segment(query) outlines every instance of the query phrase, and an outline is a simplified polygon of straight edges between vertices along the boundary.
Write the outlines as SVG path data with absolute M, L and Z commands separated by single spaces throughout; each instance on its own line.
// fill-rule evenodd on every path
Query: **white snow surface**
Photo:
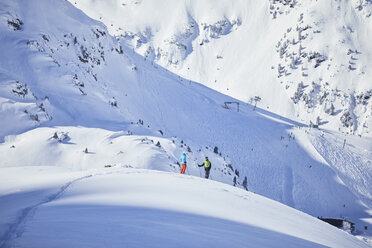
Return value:
M 236 1 L 216 0 L 164 0 L 160 1 L 146 0 L 125 1 L 121 0 L 83 0 L 77 1 L 69 0 L 92 17 L 105 23 L 110 33 L 119 37 L 149 60 L 161 65 L 178 74 L 246 102 L 252 103 L 255 96 L 259 96 L 261 100 L 258 105 L 275 113 L 308 124 L 320 118 L 320 125 L 328 129 L 371 136 L 372 118 L 372 47 L 369 42 L 372 38 L 372 2 L 368 0 L 343 0 L 339 1 L 297 0 Z M 345 115 L 351 121 L 347 124 L 340 118 Z M 333 105 L 335 114 L 329 114 Z
M 6 234 L 2 247 L 64 247 L 201 247 L 354 247 L 369 247 L 347 233 L 308 215 L 279 203 L 249 192 L 224 184 L 195 177 L 157 171 L 121 168 L 98 169 L 81 172 L 56 171 L 52 167 L 29 167 L 3 168 L 7 175 L 1 174 L 2 198 L 9 202 L 8 208 L 1 207 L 1 217 L 14 218 L 15 222 L 12 228 L 13 236 Z M 8 178 L 30 175 L 33 179 L 26 182 L 14 182 Z M 19 202 L 29 207 L 18 216 Z M 18 194 L 4 195 L 5 191 L 14 190 L 18 188 Z M 65 179 L 65 184 L 58 186 Z M 44 194 L 41 198 L 40 191 Z
M 81 247 L 124 246 L 199 247 L 218 246 L 246 247 L 247 242 L 253 247 L 344 247 L 365 247 L 371 245 L 372 173 L 372 138 L 367 135 L 358 136 L 327 129 L 310 129 L 300 120 L 294 120 L 244 102 L 173 73 L 150 60 L 134 52 L 122 38 L 110 36 L 104 24 L 90 18 L 67 1 L 52 0 L 16 1 L 5 0 L 0 2 L 0 160 L 0 247 Z M 316 216 L 346 218 L 356 223 L 355 237 L 317 220 Z M 205 173 L 197 165 L 202 163 L 206 155 L 212 162 L 211 180 L 200 179 Z M 183 151 L 187 154 L 188 164 L 186 175 L 179 175 L 179 158 Z M 215 11 L 235 11 L 235 6 L 229 5 Z M 195 7 L 195 11 L 209 6 L 207 1 Z M 221 14 L 210 11 L 210 18 L 216 18 Z M 244 190 L 243 182 L 246 177 L 249 192 Z M 239 30 L 243 24 L 230 22 Z M 236 104 L 225 105 L 225 102 L 238 102 L 239 112 Z M 277 98 L 280 91 L 274 87 L 273 92 Z M 261 90 L 271 91 L 264 84 Z M 153 25 L 164 26 L 154 20 Z M 276 106 L 286 108 L 284 103 Z

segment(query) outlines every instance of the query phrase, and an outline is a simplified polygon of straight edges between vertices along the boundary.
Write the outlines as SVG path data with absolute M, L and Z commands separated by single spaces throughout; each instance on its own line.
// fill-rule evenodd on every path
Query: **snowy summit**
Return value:
M 1 0 L 0 7 L 0 248 L 15 247 L 304 247 L 372 247 L 372 46 L 372 2 L 368 0 L 317 1 L 313 0 L 222 1 L 170 0 L 75 0 Z

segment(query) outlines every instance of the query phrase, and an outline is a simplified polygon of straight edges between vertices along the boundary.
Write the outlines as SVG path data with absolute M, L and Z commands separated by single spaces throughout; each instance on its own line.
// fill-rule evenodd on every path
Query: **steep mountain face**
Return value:
M 99 80 L 97 72 L 106 67 L 108 62 L 111 70 L 117 70 L 120 78 L 135 78 L 130 75 L 130 70 L 119 70 L 115 65 L 115 61 L 120 60 L 120 66 L 131 67 L 130 62 L 120 55 L 120 46 L 108 35 L 103 25 L 87 17 L 83 16 L 79 10 L 73 8 L 67 13 L 56 14 L 53 19 L 46 15 L 38 15 L 39 12 L 45 13 L 50 12 L 50 5 L 42 1 L 34 3 L 12 4 L 8 2 L 2 3 L 1 27 L 3 31 L 1 36 L 2 52 L 1 68 L 2 120 L 8 120 L 1 130 L 1 137 L 10 133 L 16 133 L 48 123 L 52 124 L 71 123 L 83 125 L 93 119 L 106 121 L 120 119 L 118 111 L 112 106 L 115 102 L 112 90 L 107 90 L 107 82 L 110 78 L 101 84 L 92 84 Z M 56 8 L 65 9 L 67 3 L 59 3 L 55 0 Z M 99 88 L 100 95 L 87 94 L 87 92 Z M 76 20 L 76 16 L 82 17 Z M 16 21 L 19 25 L 15 26 Z
M 283 35 L 282 31 L 294 13 L 300 9 L 301 4 L 287 5 L 279 1 L 271 4 L 281 7 L 270 14 L 268 3 L 252 3 L 236 12 L 236 5 L 221 0 L 208 14 L 202 11 L 210 8 L 210 1 L 185 4 L 181 1 L 161 1 L 156 7 L 175 9 L 168 16 L 180 21 L 187 19 L 186 25 L 169 21 L 175 26 L 165 30 L 161 12 L 150 15 L 155 6 L 150 2 L 121 2 L 120 8 L 128 8 L 128 30 L 146 26 L 146 34 L 141 29 L 116 37 L 111 36 L 103 24 L 90 18 L 67 1 L 51 0 L 30 1 L 1 1 L 0 6 L 0 47 L 2 56 L 0 60 L 0 167 L 39 166 L 54 166 L 83 171 L 108 165 L 179 172 L 178 160 L 182 152 L 186 152 L 188 159 L 188 174 L 203 177 L 204 172 L 197 167 L 207 155 L 213 163 L 212 179 L 255 192 L 315 216 L 347 217 L 357 222 L 357 230 L 362 230 L 370 218 L 369 212 L 372 207 L 372 139 L 366 135 L 359 137 L 331 131 L 310 129 L 301 122 L 275 114 L 275 108 L 295 116 L 305 103 L 305 96 L 319 98 L 322 87 L 312 95 L 308 93 L 310 87 L 304 82 L 301 87 L 287 87 L 271 80 L 288 80 L 305 66 L 305 58 L 315 57 L 306 62 L 309 78 L 322 70 L 330 57 L 329 53 L 307 51 L 297 68 L 282 74 L 269 66 L 285 65 L 286 54 L 297 46 L 305 53 L 305 43 L 311 35 L 322 35 L 314 31 L 296 44 L 287 44 L 282 61 L 280 53 L 285 40 L 279 44 L 270 37 L 271 32 Z M 355 98 L 351 120 L 345 116 L 344 121 L 368 119 L 369 97 Z M 243 95 L 257 96 L 250 105 L 173 73 L 157 64 L 161 64 L 190 78 L 199 79 L 207 85 L 246 100 Z M 324 102 L 330 97 L 335 108 L 332 117 L 341 119 L 341 105 L 350 106 L 339 91 L 340 96 L 326 95 Z M 353 52 L 348 55 L 354 61 L 367 61 L 367 52 L 359 53 L 352 47 Z M 215 75 L 229 80 L 229 86 L 207 81 Z M 174 29 L 179 30 L 165 42 L 167 48 L 160 49 L 164 35 L 173 34 Z M 312 29 L 303 27 L 302 31 L 287 31 L 305 36 Z M 137 52 L 149 47 L 154 51 L 141 57 Z M 361 76 L 355 83 L 356 87 L 367 87 Z M 369 2 L 365 2 L 361 11 L 356 13 L 364 15 Z M 365 110 L 365 115 L 356 115 L 356 109 Z M 270 101 L 273 105 L 265 110 L 262 106 Z M 267 49 L 272 45 L 277 46 L 278 52 Z M 319 104 L 311 110 L 319 110 L 325 106 Z M 98 8 L 101 2 L 88 3 Z M 261 14 L 266 17 L 262 20 L 254 17 Z M 287 92 L 295 88 L 295 97 Z M 357 99 L 365 101 L 362 109 Z M 243 85 L 242 75 L 249 76 Z M 137 45 L 131 48 L 128 44 L 135 41 Z M 135 19 L 145 15 L 151 19 Z M 240 1 L 238 6 L 245 6 L 245 1 Z M 247 35 L 241 36 L 247 29 L 251 30 Z M 191 11 L 185 13 L 184 6 Z M 336 123 L 329 119 L 329 125 Z M 240 48 L 245 43 L 246 50 Z
M 146 58 L 188 79 L 199 82 L 219 91 L 249 103 L 257 103 L 262 108 L 309 125 L 316 125 L 350 134 L 371 135 L 372 119 L 372 64 L 371 60 L 372 48 L 369 43 L 372 38 L 372 2 L 368 0 L 336 1 L 297 0 L 243 1 L 178 1 L 166 0 L 160 4 L 156 1 L 144 0 L 121 0 L 101 1 L 84 0 L 71 2 L 91 16 L 104 22 L 107 26 L 110 33 L 121 38 L 137 52 Z

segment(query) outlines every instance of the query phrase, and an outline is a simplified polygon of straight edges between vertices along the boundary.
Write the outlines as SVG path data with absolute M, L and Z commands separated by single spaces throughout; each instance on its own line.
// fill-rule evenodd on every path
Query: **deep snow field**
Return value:
M 368 128 L 347 133 L 337 129 L 339 125 L 330 118 L 329 125 L 312 128 L 300 118 L 294 118 L 296 112 L 286 115 L 236 99 L 233 94 L 226 95 L 222 90 L 216 91 L 196 77 L 195 80 L 146 57 L 121 37 L 111 36 L 104 24 L 87 16 L 68 1 L 52 0 L 17 1 L 5 0 L 0 3 L 0 247 L 274 247 L 372 247 L 372 140 Z M 344 218 L 355 222 L 356 232 L 349 233 L 321 221 L 316 217 Z M 211 179 L 204 179 L 204 170 L 198 167 L 206 155 L 212 163 Z M 180 175 L 179 157 L 185 151 L 189 163 L 185 175 Z M 368 111 L 362 111 L 354 120 L 369 123 Z M 278 110 L 288 104 L 278 100 Z M 273 97 L 278 92 L 275 88 L 271 93 Z M 263 86 L 269 92 L 271 87 Z
M 31 167 L 3 168 L 8 176 L 1 175 L 1 194 L 9 193 L 1 199 L 10 203 L 7 207 L 1 206 L 1 216 L 14 217 L 15 221 L 6 235 L 3 247 L 137 247 L 291 247 L 369 247 L 347 233 L 301 212 L 269 199 L 223 184 L 191 176 L 177 175 L 173 173 L 145 170 L 122 168 L 100 169 L 81 172 L 70 172 L 58 168 L 37 166 Z M 25 182 L 16 182 L 9 180 L 9 176 L 24 177 Z M 30 206 L 22 210 L 20 204 Z M 62 188 L 58 185 L 66 181 Z M 9 190 L 19 189 L 14 192 Z

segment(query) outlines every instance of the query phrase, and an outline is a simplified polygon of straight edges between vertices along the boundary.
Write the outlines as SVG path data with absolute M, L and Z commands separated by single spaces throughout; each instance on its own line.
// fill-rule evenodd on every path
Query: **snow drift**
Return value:
M 17 247 L 100 247 L 108 245 L 112 247 L 210 247 L 281 247 L 317 247 L 368 247 L 350 235 L 308 215 L 266 198 L 223 184 L 198 178 L 155 171 L 119 168 L 103 169 L 78 174 L 59 170 L 58 175 L 49 167 L 4 168 L 9 176 L 17 178 L 28 170 L 27 176 L 37 177 L 37 181 L 29 180 L 26 187 L 14 182 L 2 185 L 2 189 L 13 190 L 20 187 L 23 191 L 22 195 L 15 195 L 10 199 L 5 198 L 12 208 L 17 208 L 17 203 L 28 204 L 38 199 L 29 197 L 47 186 L 51 192 L 47 199 L 33 204 L 24 215 L 18 217 L 14 230 L 19 238 L 8 237 L 1 247 L 6 247 L 13 241 Z M 65 180 L 69 177 L 74 178 L 59 189 L 58 184 L 50 182 L 50 175 L 57 181 Z M 8 179 L 1 174 L 2 182 Z M 43 191 L 46 197 L 48 192 Z

